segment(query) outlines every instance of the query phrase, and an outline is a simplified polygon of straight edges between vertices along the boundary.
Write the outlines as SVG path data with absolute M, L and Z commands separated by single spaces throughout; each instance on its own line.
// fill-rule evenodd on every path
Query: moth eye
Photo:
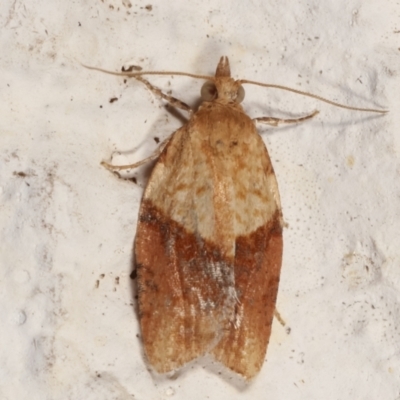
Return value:
M 204 101 L 211 101 L 217 98 L 217 91 L 216 87 L 214 83 L 210 81 L 208 81 L 204 83 L 201 89 L 201 96 Z
M 245 91 L 243 87 L 241 86 L 239 86 L 237 93 L 236 102 L 241 103 L 243 100 L 245 96 Z

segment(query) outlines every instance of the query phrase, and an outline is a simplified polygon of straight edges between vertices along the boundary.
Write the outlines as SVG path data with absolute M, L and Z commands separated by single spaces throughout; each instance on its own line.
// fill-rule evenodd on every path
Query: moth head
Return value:
M 201 96 L 204 101 L 212 101 L 217 99 L 221 99 L 225 100 L 229 102 L 241 103 L 245 96 L 245 92 L 243 86 L 239 83 L 230 78 L 220 79 L 217 82 L 207 81 L 204 83 L 201 89 Z

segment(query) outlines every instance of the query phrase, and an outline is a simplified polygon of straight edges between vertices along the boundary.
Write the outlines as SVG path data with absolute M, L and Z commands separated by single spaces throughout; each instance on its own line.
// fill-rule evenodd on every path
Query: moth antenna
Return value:
M 215 81 L 215 77 L 213 76 L 200 75 L 182 72 L 176 71 L 151 71 L 129 72 L 115 72 L 107 70 L 100 68 L 89 66 L 82 64 L 82 66 L 88 69 L 93 70 L 99 71 L 104 73 L 118 76 L 131 77 L 135 77 L 145 75 L 171 75 L 184 76 L 201 79 Z
M 366 108 L 361 108 L 349 106 L 344 105 L 330 100 L 317 95 L 312 94 L 307 92 L 295 89 L 280 85 L 270 84 L 259 83 L 259 82 L 242 79 L 237 82 L 247 84 L 251 84 L 260 86 L 264 87 L 273 88 L 289 91 L 298 94 L 310 97 L 340 108 L 357 111 L 372 112 L 384 114 L 388 112 L 388 110 L 382 110 Z
M 263 87 L 279 89 L 288 91 L 305 96 L 310 97 L 334 106 L 341 108 L 355 111 L 372 112 L 384 114 L 390 111 L 386 110 L 381 110 L 375 109 L 354 107 L 345 105 L 314 94 L 281 85 L 271 84 L 266 84 L 254 81 L 243 79 L 237 80 L 241 84 L 251 84 Z M 108 74 L 117 76 L 132 77 L 133 78 L 144 75 L 168 75 L 185 76 L 198 79 L 202 79 L 211 81 L 215 81 L 215 77 L 211 76 L 194 74 L 176 71 L 151 71 L 129 72 L 115 72 L 96 67 L 88 66 L 82 63 L 82 66 L 88 69 L 102 72 Z

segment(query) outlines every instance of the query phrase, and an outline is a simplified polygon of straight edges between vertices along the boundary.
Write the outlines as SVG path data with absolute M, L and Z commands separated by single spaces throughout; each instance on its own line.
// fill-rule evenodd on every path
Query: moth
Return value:
M 174 72 L 140 72 L 108 73 L 136 78 L 172 105 L 189 112 L 191 116 L 188 122 L 169 137 L 152 157 L 132 165 L 116 166 L 103 162 L 112 171 L 136 167 L 152 159 L 157 158 L 141 202 L 134 250 L 137 270 L 140 324 L 145 353 L 150 364 L 160 374 L 178 369 L 187 363 L 208 353 L 229 369 L 247 379 L 253 378 L 260 370 L 264 362 L 275 310 L 283 252 L 282 230 L 284 226 L 277 180 L 267 149 L 256 129 L 255 121 L 276 125 L 281 122 L 296 123 L 314 117 L 318 112 L 297 119 L 285 120 L 269 117 L 250 119 L 240 104 L 244 97 L 243 83 L 284 89 L 310 96 L 337 106 L 356 110 L 378 112 L 382 111 L 344 106 L 317 96 L 285 87 L 231 78 L 228 57 L 221 57 L 214 77 Z M 201 91 L 203 102 L 195 113 L 188 105 L 160 91 L 142 77 L 146 74 L 184 75 L 207 80 Z

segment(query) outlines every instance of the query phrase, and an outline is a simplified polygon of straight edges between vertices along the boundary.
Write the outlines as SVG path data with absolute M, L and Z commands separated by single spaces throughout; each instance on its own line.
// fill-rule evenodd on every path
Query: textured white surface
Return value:
M 399 399 L 400 353 L 400 165 L 399 68 L 400 12 L 397 2 L 332 0 L 290 1 L 167 1 L 132 2 L 128 0 L 76 1 L 2 0 L 0 7 L 0 84 L 0 208 L 0 399 L 29 399 L 233 399 Z M 218 374 L 219 366 L 202 363 L 192 365 L 175 379 L 153 379 L 142 357 L 132 281 L 128 278 L 132 268 L 132 250 L 139 202 L 146 179 L 143 169 L 137 172 L 139 185 L 117 179 L 98 164 L 117 150 L 126 152 L 114 162 L 133 162 L 151 153 L 157 147 L 153 137 L 164 138 L 183 123 L 169 112 L 140 83 L 86 70 L 80 62 L 118 71 L 122 65 L 136 64 L 150 70 L 178 70 L 211 75 L 221 54 L 230 57 L 233 76 L 293 86 L 359 107 L 388 107 L 392 112 L 385 116 L 346 111 L 288 93 L 247 86 L 244 107 L 251 116 L 294 117 L 319 108 L 321 115 L 301 125 L 276 128 L 260 127 L 277 174 L 286 223 L 284 257 L 278 307 L 291 333 L 275 321 L 265 365 L 257 379 L 246 389 Z M 151 82 L 194 106 L 202 83 L 185 78 L 156 77 Z

